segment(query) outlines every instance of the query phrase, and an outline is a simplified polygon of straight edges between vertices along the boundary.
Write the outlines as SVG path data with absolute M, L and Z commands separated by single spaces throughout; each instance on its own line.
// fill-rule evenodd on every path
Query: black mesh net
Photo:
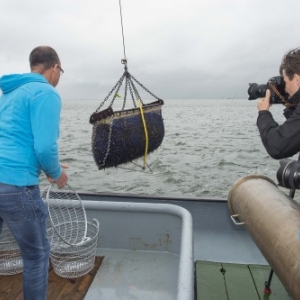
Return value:
M 93 125 L 92 144 L 92 150 L 95 162 L 100 170 L 111 167 L 116 167 L 119 165 L 130 162 L 147 154 L 152 152 L 160 146 L 164 137 L 164 126 L 161 109 L 163 104 L 163 100 L 159 99 L 149 91 L 140 83 L 136 79 L 130 75 L 125 66 L 125 71 L 117 84 L 100 105 L 98 109 L 91 116 L 90 121 Z M 124 102 L 123 109 L 119 111 L 114 112 L 112 108 L 113 103 L 123 82 L 126 77 Z M 131 78 L 144 89 L 158 100 L 148 104 L 143 103 L 137 90 Z M 129 90 L 135 108 L 125 109 L 127 89 Z M 107 99 L 114 92 L 113 100 L 108 108 L 101 111 L 99 110 Z M 141 108 L 136 106 L 136 100 L 141 102 Z

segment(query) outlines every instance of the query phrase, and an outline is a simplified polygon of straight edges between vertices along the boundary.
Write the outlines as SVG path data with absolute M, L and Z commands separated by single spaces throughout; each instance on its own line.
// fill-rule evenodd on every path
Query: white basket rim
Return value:
M 48 188 L 47 190 L 45 202 L 47 203 L 49 215 L 50 222 L 52 227 L 57 235 L 62 241 L 71 246 L 76 246 L 80 245 L 85 241 L 87 233 L 87 219 L 85 209 L 81 200 L 81 199 L 77 193 L 72 187 L 68 184 L 65 185 L 64 189 L 66 188 L 71 191 L 76 197 L 76 201 L 79 206 L 80 209 L 84 220 L 80 220 L 80 223 L 84 223 L 84 229 L 83 233 L 78 242 L 74 243 L 72 243 L 68 241 L 63 237 L 61 235 L 57 229 L 57 224 L 55 224 L 54 219 L 53 211 L 51 208 L 51 204 L 49 200 L 49 195 L 51 191 L 51 189 L 55 187 L 53 183 Z M 70 218 L 71 214 L 66 214 L 65 224 L 68 223 L 74 223 L 74 220 Z M 68 207 L 72 209 L 75 207 L 71 205 L 72 206 L 65 206 L 65 208 L 68 212 Z

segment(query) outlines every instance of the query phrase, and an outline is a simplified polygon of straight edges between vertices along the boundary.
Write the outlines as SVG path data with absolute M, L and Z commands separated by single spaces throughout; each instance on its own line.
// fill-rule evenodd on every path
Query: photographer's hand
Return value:
M 264 110 L 269 110 L 270 106 L 271 106 L 270 101 L 271 94 L 269 89 L 268 91 L 267 89 L 265 97 L 258 100 L 257 105 L 257 107 L 259 111 Z

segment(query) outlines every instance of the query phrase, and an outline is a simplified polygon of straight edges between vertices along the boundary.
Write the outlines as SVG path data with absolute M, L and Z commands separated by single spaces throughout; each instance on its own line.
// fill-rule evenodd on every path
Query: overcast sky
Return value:
M 129 72 L 161 99 L 247 98 L 248 82 L 266 83 L 269 78 L 277 74 L 282 57 L 286 51 L 300 46 L 300 33 L 299 22 L 300 0 L 294 0 L 121 0 L 126 50 Z M 0 0 L 0 74 L 19 73 L 29 72 L 28 56 L 31 50 L 38 45 L 50 45 L 58 52 L 65 72 L 57 88 L 63 99 L 101 99 L 105 97 L 123 73 L 124 67 L 120 61 L 124 57 L 120 16 L 119 0 Z

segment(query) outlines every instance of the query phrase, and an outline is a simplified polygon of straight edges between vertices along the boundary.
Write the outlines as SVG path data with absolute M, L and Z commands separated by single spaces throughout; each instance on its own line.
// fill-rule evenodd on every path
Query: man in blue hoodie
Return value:
M 61 188 L 67 183 L 68 177 L 63 168 L 68 166 L 59 163 L 58 145 L 61 104 L 60 96 L 54 88 L 58 83 L 63 70 L 58 56 L 55 50 L 46 46 L 41 46 L 36 48 L 31 52 L 29 57 L 31 73 L 6 75 L 0 78 L 0 88 L 2 92 L 0 99 L 0 229 L 5 221 L 18 242 L 23 260 L 23 292 L 25 300 L 47 300 L 49 256 L 50 248 L 46 230 L 46 222 L 48 214 L 47 208 L 40 196 L 39 183 L 39 176 L 42 171 L 46 174 L 50 182 L 54 182 Z

